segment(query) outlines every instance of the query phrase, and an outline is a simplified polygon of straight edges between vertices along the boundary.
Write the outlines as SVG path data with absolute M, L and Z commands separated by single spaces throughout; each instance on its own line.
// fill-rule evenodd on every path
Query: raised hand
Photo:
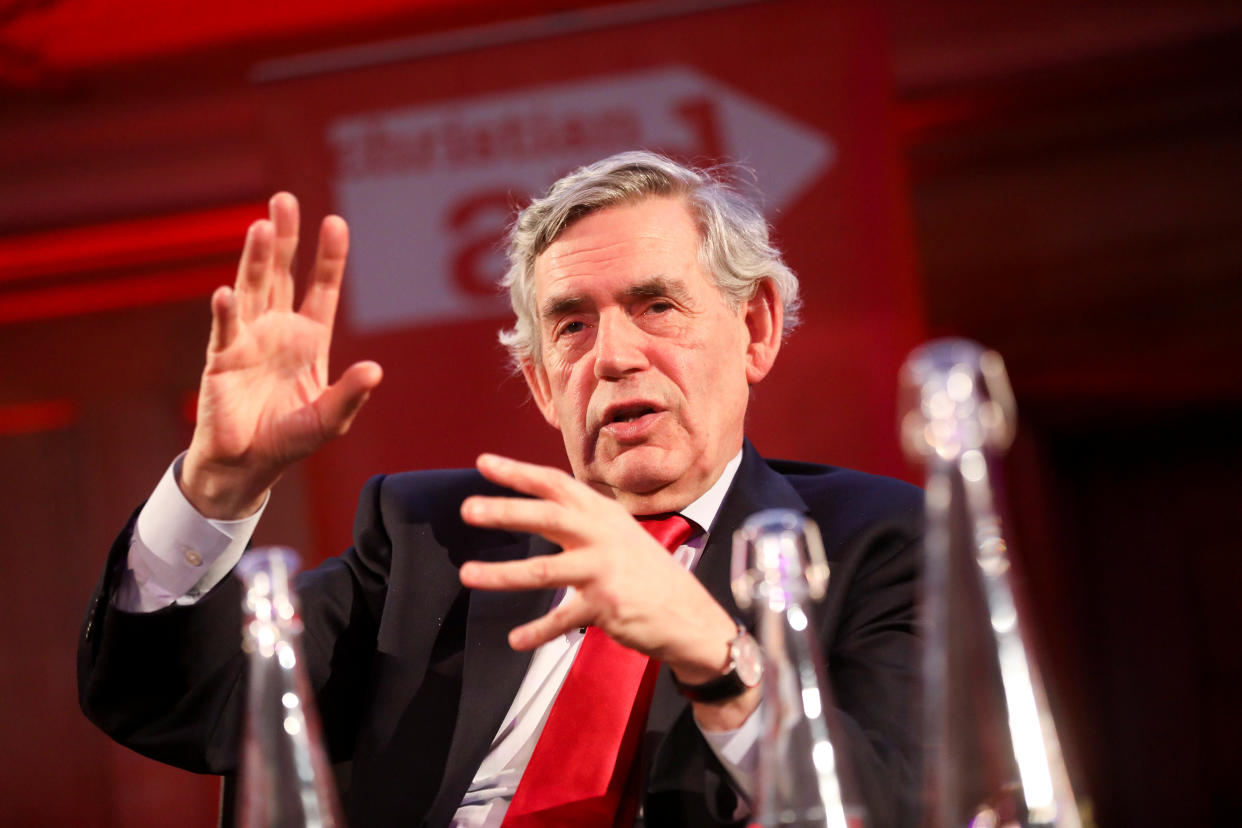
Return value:
M 316 256 L 301 306 L 294 311 L 294 279 L 291 268 L 298 242 L 298 204 L 290 193 L 278 193 L 269 202 L 270 218 L 257 221 L 249 227 L 235 285 L 217 288 L 211 299 L 213 322 L 199 394 L 197 421 L 191 445 L 181 469 L 180 487 L 194 506 L 207 517 L 231 519 L 254 513 L 275 481 L 292 464 L 348 430 L 355 415 L 383 376 L 379 364 L 363 361 L 350 366 L 335 383 L 328 385 L 328 361 L 333 325 L 348 248 L 348 229 L 341 217 L 327 216 L 321 225 Z

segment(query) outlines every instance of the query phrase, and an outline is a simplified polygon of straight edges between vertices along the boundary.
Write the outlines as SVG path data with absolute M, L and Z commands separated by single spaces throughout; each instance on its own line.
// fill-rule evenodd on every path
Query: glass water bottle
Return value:
M 243 644 L 249 668 L 236 824 L 244 828 L 338 828 L 343 825 L 330 765 L 322 743 L 319 722 L 300 647 L 301 621 L 289 579 L 300 563 L 297 554 L 288 548 L 268 547 L 245 553 L 235 570 L 245 584 Z
M 1015 405 L 1001 356 L 965 339 L 936 340 L 912 352 L 903 369 L 901 438 L 907 455 L 926 466 L 926 516 L 922 603 L 924 639 L 925 776 L 924 825 L 933 828 L 1078 828 L 1080 820 L 1026 626 L 1015 599 L 1009 554 L 999 515 L 998 495 L 992 481 L 994 459 L 1011 445 L 1016 423 Z
M 841 828 L 864 825 L 861 807 L 848 802 L 841 782 L 848 784 L 846 758 L 832 741 L 827 712 L 833 709 L 833 700 L 809 609 L 826 591 L 828 569 L 818 529 L 813 521 L 789 509 L 764 510 L 750 517 L 735 534 L 733 542 L 733 592 L 740 608 L 753 609 L 764 663 L 755 822 L 764 827 L 793 826 L 800 828 Z

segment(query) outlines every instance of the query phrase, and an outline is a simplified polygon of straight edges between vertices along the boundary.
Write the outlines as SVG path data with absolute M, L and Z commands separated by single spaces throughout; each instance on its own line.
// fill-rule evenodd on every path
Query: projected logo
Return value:
M 671 67 L 422 106 L 378 111 L 339 120 L 329 126 L 328 138 L 336 160 L 336 206 L 351 224 L 351 263 L 347 286 L 352 325 L 359 333 L 508 313 L 508 302 L 497 294 L 495 284 L 504 271 L 502 236 L 516 209 L 566 171 L 624 149 L 651 148 L 688 161 L 730 158 L 753 168 L 769 214 L 787 205 L 831 165 L 835 153 L 830 138 L 754 99 L 686 67 Z

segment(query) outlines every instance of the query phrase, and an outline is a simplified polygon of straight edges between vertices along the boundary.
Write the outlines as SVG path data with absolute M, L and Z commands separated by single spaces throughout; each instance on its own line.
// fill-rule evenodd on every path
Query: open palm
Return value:
M 271 199 L 271 218 L 253 223 L 248 232 L 235 287 L 220 287 L 212 297 L 213 326 L 201 383 L 195 434 L 182 469 L 181 486 L 193 505 L 209 517 L 234 518 L 252 512 L 287 467 L 344 432 L 383 374 L 375 362 L 353 364 L 334 384 L 328 384 L 328 361 L 333 325 L 348 248 L 348 231 L 344 220 L 330 215 L 321 224 L 317 253 L 303 301 L 295 311 L 292 264 L 297 245 L 298 209 L 295 197 L 282 192 Z

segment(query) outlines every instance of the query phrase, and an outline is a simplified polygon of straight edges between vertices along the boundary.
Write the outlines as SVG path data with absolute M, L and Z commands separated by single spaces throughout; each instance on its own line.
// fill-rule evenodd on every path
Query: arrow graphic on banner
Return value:
M 348 281 L 350 319 L 356 331 L 364 332 L 506 314 L 509 304 L 493 287 L 505 268 L 501 247 L 504 231 L 518 205 L 573 168 L 628 148 L 650 148 L 690 162 L 736 161 L 753 170 L 769 216 L 790 204 L 832 164 L 836 152 L 830 138 L 757 100 L 686 66 L 674 66 L 438 103 L 376 111 L 341 119 L 330 125 L 327 136 L 336 160 L 335 190 L 338 209 L 351 223 L 351 271 Z

